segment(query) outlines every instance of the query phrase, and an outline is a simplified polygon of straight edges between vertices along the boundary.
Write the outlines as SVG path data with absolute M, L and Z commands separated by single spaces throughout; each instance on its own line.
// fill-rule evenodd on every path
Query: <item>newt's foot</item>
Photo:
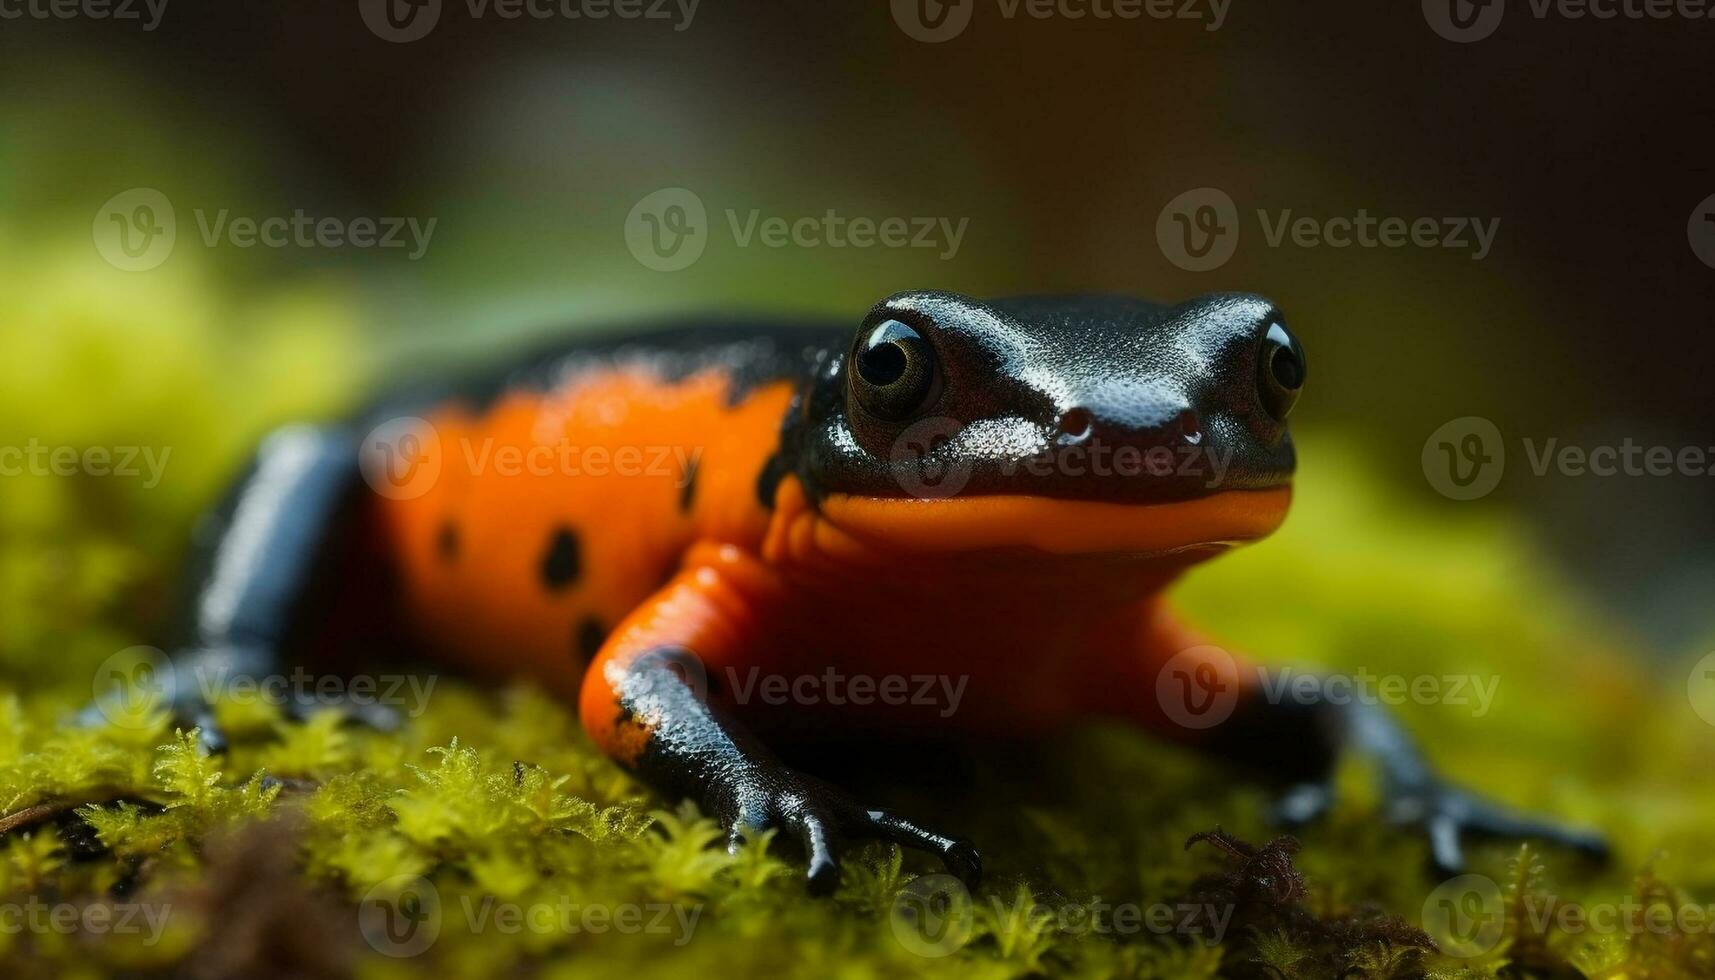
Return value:
M 807 883 L 811 894 L 830 894 L 841 880 L 837 854 L 845 839 L 866 837 L 883 840 L 937 855 L 950 872 L 972 888 L 981 880 L 981 858 L 971 843 L 931 832 L 887 811 L 864 809 L 853 802 L 846 794 L 820 781 L 776 764 L 758 764 L 719 778 L 708 799 L 714 814 L 727 831 L 729 850 L 769 828 L 780 828 L 792 834 L 802 845 L 808 862 Z
M 1384 804 L 1384 813 L 1391 824 L 1419 828 L 1429 839 L 1431 864 L 1436 873 L 1446 878 L 1462 873 L 1465 864 L 1463 842 L 1465 837 L 1539 840 L 1574 851 L 1597 862 L 1606 862 L 1611 852 L 1603 836 L 1593 831 L 1562 826 L 1549 820 L 1531 817 L 1463 790 L 1437 782 L 1392 791 Z M 1323 816 L 1335 801 L 1331 786 L 1325 783 L 1305 783 L 1290 788 L 1276 803 L 1271 812 L 1274 822 L 1287 827 L 1299 827 Z
M 200 745 L 210 753 L 225 752 L 230 742 L 209 700 L 213 692 L 228 692 L 228 697 L 264 699 L 277 705 L 286 718 L 300 722 L 326 710 L 338 714 L 344 723 L 385 732 L 395 731 L 402 725 L 402 713 L 390 705 L 345 691 L 332 695 L 272 681 L 285 679 L 277 659 L 265 650 L 222 648 L 184 651 L 170 660 L 158 651 L 147 657 L 148 673 L 119 677 L 108 691 L 98 690 L 96 699 L 76 715 L 75 723 L 83 727 L 99 727 L 116 721 L 145 718 L 156 707 L 166 707 L 175 726 L 197 732 Z

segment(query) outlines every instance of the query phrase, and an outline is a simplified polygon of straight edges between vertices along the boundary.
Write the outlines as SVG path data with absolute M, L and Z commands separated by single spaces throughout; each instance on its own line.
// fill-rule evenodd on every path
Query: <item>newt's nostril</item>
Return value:
M 1081 408 L 1072 408 L 1063 413 L 1060 417 L 1058 425 L 1062 441 L 1071 442 L 1080 442 L 1089 437 L 1094 425 L 1094 418 L 1089 410 Z
M 1179 413 L 1175 421 L 1178 436 L 1191 445 L 1196 445 L 1201 442 L 1203 435 L 1199 414 L 1194 410 L 1188 408 Z

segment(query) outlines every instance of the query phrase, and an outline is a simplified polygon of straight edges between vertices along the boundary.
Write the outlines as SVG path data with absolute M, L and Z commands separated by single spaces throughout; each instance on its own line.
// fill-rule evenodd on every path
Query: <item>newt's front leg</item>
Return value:
M 1275 772 L 1296 771 L 1300 778 L 1286 787 L 1271 815 L 1287 826 L 1301 825 L 1322 816 L 1334 802 L 1333 763 L 1341 751 L 1354 752 L 1373 763 L 1379 773 L 1383 815 L 1393 824 L 1418 828 L 1427 836 L 1433 868 L 1444 877 L 1461 873 L 1464 867 L 1463 840 L 1468 837 L 1539 840 L 1573 849 L 1597 860 L 1606 860 L 1609 851 L 1601 835 L 1526 814 L 1463 789 L 1436 773 L 1399 721 L 1385 707 L 1353 701 L 1329 702 L 1318 693 L 1309 700 L 1272 700 L 1258 687 L 1243 693 L 1231 716 L 1205 745 L 1208 749 L 1241 762 L 1270 764 L 1282 746 L 1298 746 L 1309 760 L 1326 761 L 1322 766 L 1300 766 Z
M 666 794 L 695 799 L 727 830 L 730 849 L 767 828 L 780 828 L 800 841 L 808 862 L 808 885 L 814 893 L 829 893 L 839 882 L 838 854 L 844 838 L 873 837 L 936 854 L 951 872 L 973 886 L 981 875 L 980 857 L 970 843 L 931 832 L 887 811 L 860 806 L 841 791 L 781 764 L 764 745 L 707 697 L 707 663 L 729 663 L 765 626 L 753 593 L 733 580 L 748 573 L 729 560 L 692 564 L 616 629 L 585 676 L 579 710 L 586 730 L 606 752 Z
M 1527 815 L 1464 790 L 1437 774 L 1412 737 L 1386 708 L 1352 699 L 1328 700 L 1326 684 L 1269 687 L 1258 682 L 1257 669 L 1181 625 L 1159 606 L 1146 614 L 1133 689 L 1142 701 L 1129 712 L 1154 729 L 1210 755 L 1251 769 L 1282 791 L 1270 815 L 1286 826 L 1299 826 L 1324 815 L 1334 802 L 1333 775 L 1341 754 L 1352 751 L 1374 764 L 1379 775 L 1383 814 L 1391 823 L 1417 828 L 1427 836 L 1434 870 L 1448 876 L 1460 873 L 1464 865 L 1463 842 L 1466 837 L 1536 839 L 1573 849 L 1597 860 L 1605 860 L 1609 849 L 1600 835 Z

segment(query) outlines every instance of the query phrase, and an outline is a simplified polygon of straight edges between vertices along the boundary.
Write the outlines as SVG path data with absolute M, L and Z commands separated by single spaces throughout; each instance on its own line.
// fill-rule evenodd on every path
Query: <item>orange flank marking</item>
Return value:
M 640 369 L 621 369 L 578 375 L 548 391 L 514 390 L 480 414 L 455 403 L 425 417 L 435 429 L 423 450 L 429 467 L 439 464 L 439 475 L 428 491 L 410 499 L 376 501 L 382 526 L 401 565 L 403 610 L 456 661 L 477 670 L 530 673 L 567 698 L 576 697 L 585 668 L 577 651 L 579 627 L 590 617 L 610 630 L 667 581 L 695 541 L 759 544 L 769 515 L 756 499 L 753 482 L 773 449 L 792 387 L 784 382 L 756 387 L 736 405 L 727 406 L 728 379 L 715 369 L 668 383 Z M 562 531 L 575 538 L 575 549 L 559 542 L 552 576 L 545 580 L 544 566 Z M 687 472 L 695 465 L 688 510 L 682 510 Z M 447 554 L 447 527 L 457 545 Z

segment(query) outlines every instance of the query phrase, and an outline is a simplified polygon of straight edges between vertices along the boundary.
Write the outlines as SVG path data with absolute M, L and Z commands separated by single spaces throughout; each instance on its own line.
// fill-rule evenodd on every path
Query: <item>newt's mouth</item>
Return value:
M 955 553 L 1024 547 L 1054 554 L 1164 554 L 1199 548 L 1233 545 L 1265 537 L 1283 522 L 1291 500 L 1290 485 L 1263 489 L 1226 491 L 1190 500 L 1145 504 L 1081 501 L 1027 495 L 969 495 L 941 499 L 885 498 L 836 493 L 825 495 L 818 504 L 823 518 L 856 539 L 888 545 L 891 549 L 928 553 Z

